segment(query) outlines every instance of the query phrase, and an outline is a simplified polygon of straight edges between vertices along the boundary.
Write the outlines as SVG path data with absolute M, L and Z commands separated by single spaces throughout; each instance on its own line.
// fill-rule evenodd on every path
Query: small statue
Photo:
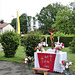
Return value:
M 54 40 L 53 36 L 54 32 L 57 32 L 59 30 L 53 30 L 52 26 L 51 29 L 52 30 L 46 30 L 51 34 L 50 38 L 51 40 L 51 44 L 52 50 L 54 47 Z

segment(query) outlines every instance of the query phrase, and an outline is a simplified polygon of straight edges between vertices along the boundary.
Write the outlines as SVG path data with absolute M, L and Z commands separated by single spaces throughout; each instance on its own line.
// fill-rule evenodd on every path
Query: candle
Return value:
M 60 37 L 58 35 L 57 39 L 58 37 L 58 42 L 59 44 L 59 39 Z
M 46 41 L 45 43 L 47 44 L 47 36 L 45 37 Z

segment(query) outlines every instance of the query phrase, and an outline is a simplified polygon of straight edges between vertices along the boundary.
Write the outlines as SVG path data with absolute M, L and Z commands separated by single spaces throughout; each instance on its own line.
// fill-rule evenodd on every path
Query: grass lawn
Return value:
M 4 56 L 4 52 L 2 52 L 4 51 L 0 52 L 0 60 L 10 61 L 15 62 L 21 63 L 25 60 L 22 58 L 27 56 L 26 55 L 24 51 L 24 47 L 23 46 L 19 46 L 16 53 L 14 58 L 5 58 Z M 67 56 L 68 60 L 73 62 L 73 65 L 71 67 L 72 70 L 75 70 L 75 53 L 72 53 L 70 49 L 67 47 L 66 46 L 63 50 L 63 52 L 67 52 Z M 49 48 L 51 47 L 47 47 L 47 49 Z
M 0 52 L 0 60 L 10 61 L 15 62 L 21 63 L 25 60 L 22 58 L 27 56 L 26 55 L 24 51 L 24 47 L 23 46 L 19 46 L 17 50 L 14 58 L 5 58 L 4 55 L 4 51 Z

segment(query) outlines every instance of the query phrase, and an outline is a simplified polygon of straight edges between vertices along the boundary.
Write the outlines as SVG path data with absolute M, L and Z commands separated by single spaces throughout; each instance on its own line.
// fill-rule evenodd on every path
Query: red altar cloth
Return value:
M 50 69 L 49 72 L 53 72 L 55 59 L 56 55 L 57 54 L 53 54 L 43 53 L 37 53 L 38 55 L 38 59 L 40 67 L 41 68 L 45 68 Z

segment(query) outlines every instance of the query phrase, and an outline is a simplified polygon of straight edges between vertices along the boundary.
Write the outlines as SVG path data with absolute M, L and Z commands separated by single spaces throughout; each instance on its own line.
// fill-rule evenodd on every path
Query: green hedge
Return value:
M 7 58 L 11 57 L 14 57 L 16 52 L 17 47 L 18 49 L 20 38 L 20 36 L 16 33 L 12 31 L 8 31 L 4 33 L 3 33 L 1 37 L 1 44 L 2 44 L 5 55 L 5 57 L 9 57 Z
M 60 40 L 59 42 L 62 43 L 60 42 L 64 43 L 65 47 L 71 46 L 70 45 L 70 43 L 74 37 L 60 37 L 59 41 Z M 47 41 L 49 47 L 51 47 L 51 43 L 50 36 L 48 36 Z M 54 36 L 54 42 L 57 42 L 58 41 L 57 36 Z
M 70 45 L 70 43 L 75 36 L 61 36 L 60 39 L 60 41 L 58 42 L 62 43 L 60 42 L 64 43 L 65 47 L 71 46 Z M 49 47 L 51 47 L 51 44 L 50 35 L 41 35 L 40 37 L 46 38 L 45 37 L 47 36 L 47 42 Z M 57 42 L 58 41 L 57 36 L 54 36 L 54 42 Z M 23 42 L 24 39 L 22 35 L 21 40 L 21 45 L 23 45 L 23 44 L 24 40 Z M 42 40 L 45 41 L 45 40 L 46 39 Z M 26 34 L 26 36 L 27 36 L 27 35 Z
M 22 37 L 22 44 L 25 48 L 25 52 L 27 56 L 34 56 L 35 49 L 33 48 L 36 47 L 37 47 L 38 43 L 42 42 L 43 40 L 42 36 L 41 38 L 40 35 L 31 34 L 31 35 L 26 36 Z

